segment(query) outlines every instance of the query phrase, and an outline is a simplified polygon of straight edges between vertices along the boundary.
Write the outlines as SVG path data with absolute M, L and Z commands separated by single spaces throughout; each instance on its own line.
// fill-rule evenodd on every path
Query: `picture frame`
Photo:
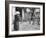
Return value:
M 5 1 L 5 35 L 7 37 L 39 36 L 39 35 L 45 35 L 45 3 L 42 3 L 43 2 Z M 38 15 L 36 14 L 36 11 L 39 14 L 40 17 L 39 18 L 40 18 L 40 22 L 39 22 L 39 25 L 35 25 L 33 26 L 33 25 L 31 27 L 29 25 L 31 25 L 29 24 L 28 26 L 25 25 L 26 24 L 30 21 L 28 20 L 28 22 L 27 22 L 27 20 L 23 20 L 23 19 L 27 19 L 28 18 L 28 19 L 31 17 L 34 21 L 30 20 L 31 22 L 30 22 L 31 24 L 35 24 L 36 21 L 35 20 L 37 19 L 34 16 L 36 16 L 37 17 Z M 19 27 L 17 27 L 15 22 L 13 23 L 13 21 L 16 21 L 12 19 L 16 19 L 17 17 L 16 18 L 13 17 L 17 14 L 18 15 L 21 10 L 21 14 L 20 17 L 21 17 L 21 21 L 19 20 L 20 22 L 19 22 Z M 34 16 L 29 16 L 28 13 L 30 11 L 31 14 L 33 14 Z M 24 27 L 22 27 L 23 25 L 22 23 L 24 23 Z M 33 10 L 35 10 L 35 14 Z M 17 24 L 18 24 L 18 22 L 16 20 Z M 15 30 L 15 29 L 19 29 L 19 30 Z M 16 28 L 13 30 L 13 28 Z M 39 12 L 38 10 L 40 10 Z M 27 16 L 25 14 L 27 14 Z M 30 17 L 28 18 L 28 16 Z M 32 17 L 34 17 L 33 19 Z M 12 25 L 14 25 L 14 27 Z M 27 12 L 25 13 L 25 12 Z M 24 17 L 26 17 L 24 18 Z M 34 19 L 35 18 L 35 20 Z M 21 22 L 23 22 L 21 23 Z M 38 24 L 36 23 L 36 24 Z M 28 28 L 30 28 L 28 29 Z M 25 10 L 26 10 L 26 11 Z M 18 11 L 19 11 L 19 12 Z M 24 13 L 24 14 L 23 13 Z M 25 15 L 25 16 L 24 15 Z M 41 18 L 40 17 L 41 17 Z M 18 18 L 19 19 L 19 18 Z M 25 22 L 26 21 L 26 22 Z M 36 27 L 37 27 L 37 28 Z M 24 30 L 23 29 L 24 29 Z M 29 30 L 29 31 L 28 31 Z

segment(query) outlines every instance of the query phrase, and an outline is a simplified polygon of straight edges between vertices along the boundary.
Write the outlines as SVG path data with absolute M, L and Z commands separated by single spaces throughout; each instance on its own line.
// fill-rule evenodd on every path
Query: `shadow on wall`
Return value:
M 21 1 L 19 0 L 4 0 L 7 1 Z
M 9 38 L 21 38 L 19 37 L 6 37 Z

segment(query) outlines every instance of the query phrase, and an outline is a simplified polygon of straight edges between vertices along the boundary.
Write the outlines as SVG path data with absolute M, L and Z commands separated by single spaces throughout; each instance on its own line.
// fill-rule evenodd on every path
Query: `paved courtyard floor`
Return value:
M 25 31 L 36 30 L 40 30 L 40 25 L 33 25 L 28 23 L 30 22 L 23 22 L 21 23 L 20 21 L 19 26 L 19 31 Z

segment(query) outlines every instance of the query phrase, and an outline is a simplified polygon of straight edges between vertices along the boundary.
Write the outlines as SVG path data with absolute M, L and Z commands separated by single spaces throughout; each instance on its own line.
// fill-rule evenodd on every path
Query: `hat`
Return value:
M 40 12 L 40 9 L 35 9 L 35 12 Z
M 32 13 L 33 12 L 32 9 L 28 8 L 26 8 L 26 12 L 29 12 L 27 13 L 31 12 Z
M 18 12 L 17 10 L 15 13 L 16 16 L 16 14 L 20 14 L 19 10 Z

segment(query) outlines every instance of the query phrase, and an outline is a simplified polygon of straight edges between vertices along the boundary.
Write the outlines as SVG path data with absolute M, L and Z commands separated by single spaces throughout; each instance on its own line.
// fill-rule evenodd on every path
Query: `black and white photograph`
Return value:
M 44 21 L 43 16 L 43 8 L 44 10 L 42 2 L 41 4 L 32 4 L 34 3 L 28 4 L 26 1 L 23 5 L 23 3 L 9 3 L 9 7 L 8 5 L 9 9 L 8 13 L 9 11 L 8 17 L 9 21 L 8 19 L 8 26 L 9 34 L 7 35 L 17 35 L 30 34 L 36 34 L 39 33 L 37 34 L 43 33 L 43 26 L 44 28 L 43 24 L 44 26 L 43 21 L 44 23 L 43 19 Z M 26 5 L 26 3 L 27 3 L 27 4 Z
M 13 23 L 12 21 L 13 25 L 13 31 L 27 31 L 36 30 L 40 30 L 40 8 L 34 8 L 30 7 L 32 8 L 26 7 L 13 7 L 13 10 L 12 15 L 13 13 L 12 17 L 13 21 L 12 19 Z

